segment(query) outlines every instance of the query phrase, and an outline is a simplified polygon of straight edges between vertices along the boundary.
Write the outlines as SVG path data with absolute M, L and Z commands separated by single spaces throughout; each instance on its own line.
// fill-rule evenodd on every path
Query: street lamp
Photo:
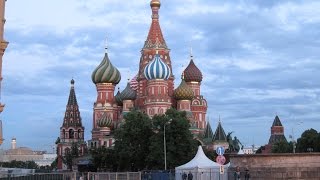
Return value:
M 164 124 L 164 134 L 163 138 L 164 142 L 164 156 L 165 170 L 167 170 L 167 166 L 166 151 L 166 135 L 165 137 L 166 129 L 166 125 L 171 123 L 172 119 L 171 119 L 165 123 Z

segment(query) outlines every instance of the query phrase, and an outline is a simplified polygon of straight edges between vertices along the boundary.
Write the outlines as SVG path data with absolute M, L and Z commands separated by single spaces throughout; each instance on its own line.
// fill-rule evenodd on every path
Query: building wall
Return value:
M 245 169 L 248 168 L 250 172 L 252 180 L 255 179 L 263 180 L 272 179 L 290 179 L 311 180 L 320 178 L 320 153 L 298 153 L 294 154 L 290 153 L 284 154 L 256 154 L 248 155 L 250 154 L 238 155 L 230 155 L 230 161 L 231 165 L 229 170 L 234 171 L 235 167 L 239 166 L 242 172 L 243 178 Z

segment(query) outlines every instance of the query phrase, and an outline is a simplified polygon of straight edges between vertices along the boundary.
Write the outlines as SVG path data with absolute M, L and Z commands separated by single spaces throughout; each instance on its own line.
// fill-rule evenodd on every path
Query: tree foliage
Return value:
M 66 153 L 63 157 L 63 163 L 66 164 L 69 170 L 72 170 L 73 160 L 78 157 L 80 156 L 79 151 L 79 144 L 75 142 L 73 144 L 72 142 L 71 149 L 71 150 Z
M 320 131 L 319 133 L 314 129 L 310 128 L 312 129 L 307 130 L 303 132 L 300 138 L 298 138 L 297 143 L 297 152 L 320 152 Z
M 115 145 L 114 149 L 117 154 L 118 162 L 118 171 L 127 171 L 142 170 L 147 166 L 145 157 L 147 157 L 149 153 L 150 139 L 154 132 L 152 130 L 152 124 L 150 118 L 145 114 L 137 110 L 133 110 L 124 116 L 125 122 L 120 128 L 116 130 L 115 135 Z
M 94 165 L 98 170 L 99 171 L 116 171 L 117 165 L 116 153 L 115 153 L 113 149 L 109 148 L 108 149 L 103 146 L 102 147 L 90 149 L 90 153 L 92 157 L 92 161 Z
M 106 170 L 115 171 L 133 171 L 149 169 L 164 169 L 164 125 L 166 129 L 165 135 L 166 139 L 166 145 L 167 169 L 171 169 L 188 161 L 195 155 L 197 148 L 197 142 L 193 137 L 189 129 L 190 127 L 189 122 L 186 116 L 186 112 L 177 111 L 173 109 L 168 109 L 165 115 L 155 115 L 152 120 L 145 114 L 137 110 L 133 110 L 124 116 L 125 122 L 122 126 L 115 131 L 115 141 L 113 149 L 107 149 L 103 147 L 91 150 L 90 152 L 93 164 L 102 171 Z
M 33 169 L 37 169 L 40 167 L 33 161 L 20 161 L 12 160 L 14 161 L 6 162 L 0 162 L 0 166 L 2 167 L 13 168 L 18 168 Z
M 293 146 L 292 142 L 289 142 L 289 143 L 285 141 L 280 141 L 275 143 L 274 143 L 272 147 L 272 153 L 289 153 L 293 152 Z
M 166 142 L 166 146 L 167 168 L 172 169 L 177 166 L 181 165 L 189 161 L 195 155 L 197 148 L 197 141 L 193 139 L 193 136 L 189 130 L 190 126 L 189 121 L 187 118 L 185 111 L 178 111 L 174 109 L 168 109 L 165 115 L 158 115 L 154 116 L 153 121 L 154 128 L 156 133 L 151 137 L 150 153 L 148 157 L 148 168 L 153 169 L 164 169 L 164 128 L 166 128 L 165 136 Z

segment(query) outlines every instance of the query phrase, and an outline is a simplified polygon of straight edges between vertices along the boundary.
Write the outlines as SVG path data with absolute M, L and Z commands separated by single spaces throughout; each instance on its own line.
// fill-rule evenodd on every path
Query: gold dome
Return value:
M 151 0 L 150 5 L 152 7 L 156 7 L 160 8 L 161 5 L 160 0 Z

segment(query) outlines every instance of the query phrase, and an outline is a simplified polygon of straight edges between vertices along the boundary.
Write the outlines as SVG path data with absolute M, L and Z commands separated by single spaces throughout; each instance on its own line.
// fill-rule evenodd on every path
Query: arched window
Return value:
M 71 129 L 69 131 L 69 138 L 72 139 L 74 138 L 74 131 L 75 130 Z
M 64 128 L 63 131 L 63 138 L 66 138 L 66 133 Z
M 82 130 L 78 129 L 78 139 L 82 138 L 81 137 L 81 131 Z
M 70 149 L 68 148 L 65 149 L 65 154 L 69 154 L 70 153 Z

